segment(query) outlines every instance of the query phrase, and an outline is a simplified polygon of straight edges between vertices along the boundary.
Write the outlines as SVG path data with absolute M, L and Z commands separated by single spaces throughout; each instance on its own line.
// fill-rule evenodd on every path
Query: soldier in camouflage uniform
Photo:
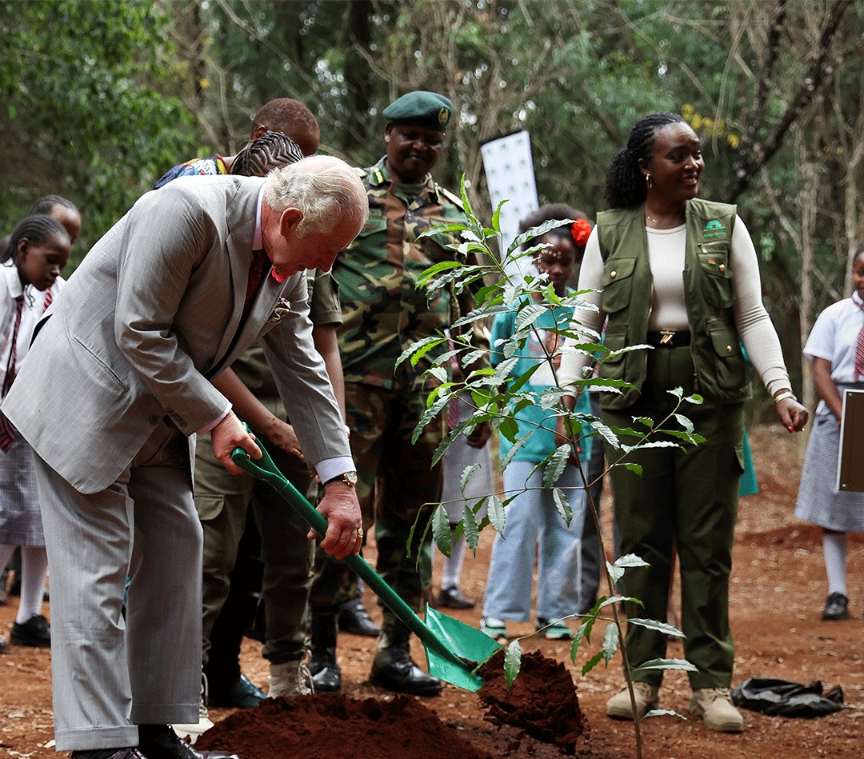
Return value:
M 418 609 L 431 580 L 431 536 L 420 542 L 432 510 L 421 505 L 440 500 L 440 468 L 431 466 L 432 454 L 443 437 L 443 419 L 428 425 L 415 445 L 411 444 L 411 434 L 425 407 L 426 390 L 416 370 L 406 363 L 396 369 L 396 359 L 407 345 L 449 326 L 459 307 L 447 289 L 438 290 L 431 299 L 417 285 L 418 274 L 436 262 L 453 259 L 453 252 L 444 246 L 453 240 L 443 236 L 418 240 L 420 234 L 435 225 L 464 219 L 459 199 L 435 183 L 429 173 L 441 153 L 452 106 L 449 100 L 435 93 L 415 91 L 399 98 L 385 110 L 387 155 L 362 173 L 369 197 L 369 220 L 347 254 L 338 257 L 332 273 L 339 286 L 343 317 L 340 339 L 352 452 L 358 471 L 357 490 L 367 530 L 374 523 L 378 554 L 377 569 L 407 602 Z M 341 684 L 335 656 L 337 602 L 345 569 L 325 557 L 309 598 L 312 609 L 312 654 L 310 665 L 317 690 L 338 690 Z M 428 696 L 439 694 L 441 682 L 419 669 L 409 656 L 409 631 L 383 607 L 383 624 L 370 681 L 390 690 Z M 489 434 L 486 427 L 476 430 L 474 442 L 482 445 Z M 418 520 L 410 550 L 406 546 L 414 520 Z

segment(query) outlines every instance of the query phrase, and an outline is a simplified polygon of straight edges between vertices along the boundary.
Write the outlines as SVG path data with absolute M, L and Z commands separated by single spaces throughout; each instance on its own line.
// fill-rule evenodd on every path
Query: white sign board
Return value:
M 529 132 L 523 130 L 485 143 L 480 147 L 490 198 L 494 209 L 502 199 L 509 200 L 502 208 L 500 219 L 502 235 L 502 255 L 518 233 L 519 221 L 539 206 L 534 172 Z M 529 259 L 524 258 L 512 263 L 512 273 L 527 273 L 531 267 Z

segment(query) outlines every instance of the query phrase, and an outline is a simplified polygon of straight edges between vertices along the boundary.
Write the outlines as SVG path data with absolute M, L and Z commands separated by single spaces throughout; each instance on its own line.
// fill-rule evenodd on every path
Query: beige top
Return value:
M 731 241 L 730 262 L 733 273 L 733 312 L 736 328 L 752 363 L 771 395 L 781 389 L 791 388 L 778 337 L 761 298 L 761 283 L 755 249 L 746 226 L 737 216 Z M 648 327 L 650 331 L 669 330 L 690 330 L 684 295 L 683 272 L 685 255 L 686 225 L 669 229 L 647 228 L 649 262 L 654 286 Z M 600 290 L 604 268 L 596 226 L 589 238 L 579 277 L 578 288 Z M 573 340 L 567 340 L 558 377 L 563 386 L 582 376 L 582 369 L 591 362 L 591 356 L 565 349 Z M 577 319 L 585 326 L 598 331 L 602 325 L 602 313 L 578 308 Z M 584 296 L 587 301 L 599 307 L 601 298 L 600 291 Z

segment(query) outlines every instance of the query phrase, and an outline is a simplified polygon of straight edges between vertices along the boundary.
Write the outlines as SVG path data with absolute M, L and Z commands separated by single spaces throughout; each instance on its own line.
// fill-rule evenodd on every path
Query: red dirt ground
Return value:
M 792 513 L 798 481 L 799 443 L 776 426 L 757 428 L 752 437 L 762 493 L 741 500 L 731 588 L 732 623 L 736 641 L 736 684 L 749 676 L 770 676 L 805 682 L 819 678 L 828 686 L 840 683 L 845 691 L 847 709 L 821 720 L 787 720 L 745 712 L 747 731 L 738 736 L 710 733 L 699 720 L 662 717 L 643 723 L 644 756 L 654 759 L 748 759 L 781 756 L 785 759 L 862 756 L 864 722 L 864 540 L 851 540 L 849 553 L 852 620 L 828 624 L 818 619 L 826 590 L 819 532 L 795 521 Z M 14 647 L 0 658 L 0 756 L 35 759 L 52 757 L 49 652 Z M 576 684 L 587 731 L 576 748 L 577 757 L 633 757 L 633 726 L 605 718 L 605 701 L 622 684 L 618 666 L 599 667 L 583 679 L 578 669 L 595 648 L 585 645 L 576 666 L 567 659 L 568 643 L 531 639 L 522 642 L 525 652 L 535 649 L 566 664 Z M 422 702 L 478 750 L 494 757 L 535 757 L 541 759 L 566 756 L 557 747 L 536 740 L 513 727 L 490 724 L 478 696 L 448 687 L 440 698 Z M 339 640 L 346 696 L 359 699 L 387 697 L 366 682 L 375 641 L 346 635 Z M 462 586 L 467 594 L 482 598 L 492 536 L 487 530 L 476 559 L 467 559 Z M 683 673 L 669 673 L 661 694 L 661 705 L 686 715 L 690 689 Z M 257 643 L 246 641 L 243 652 L 244 671 L 265 688 L 268 668 Z M 14 603 L 0 608 L 0 628 L 6 634 L 14 616 Z M 478 626 L 480 609 L 454 614 L 464 621 Z M 513 633 L 528 634 L 532 625 L 513 625 Z M 680 644 L 669 644 L 669 656 L 682 656 Z M 220 709 L 211 713 L 218 721 L 231 713 Z M 415 642 L 415 658 L 423 662 L 422 650 Z M 377 618 L 379 614 L 373 598 L 367 604 Z M 608 530 L 609 499 L 604 502 Z M 402 759 L 397 750 L 391 759 Z

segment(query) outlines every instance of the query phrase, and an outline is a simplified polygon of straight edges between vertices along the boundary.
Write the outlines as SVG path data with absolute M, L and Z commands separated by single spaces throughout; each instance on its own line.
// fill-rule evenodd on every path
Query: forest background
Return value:
M 820 309 L 850 292 L 848 258 L 864 237 L 864 0 L 265 0 L 0 0 L 0 167 L 0 234 L 6 234 L 40 194 L 65 194 L 82 208 L 86 222 L 73 264 L 170 165 L 197 155 L 232 154 L 246 142 L 253 112 L 270 98 L 288 96 L 305 101 L 321 123 L 323 150 L 363 167 L 383 154 L 383 108 L 398 95 L 415 87 L 440 91 L 452 99 L 458 113 L 449 131 L 449 150 L 435 177 L 453 189 L 464 171 L 476 209 L 489 213 L 480 152 L 483 141 L 523 128 L 531 131 L 540 202 L 566 202 L 592 215 L 601 210 L 606 166 L 639 115 L 658 110 L 680 111 L 705 142 L 703 197 L 737 203 L 759 251 L 766 304 L 778 329 L 796 388 L 811 402 L 813 385 L 801 362 L 801 344 Z

